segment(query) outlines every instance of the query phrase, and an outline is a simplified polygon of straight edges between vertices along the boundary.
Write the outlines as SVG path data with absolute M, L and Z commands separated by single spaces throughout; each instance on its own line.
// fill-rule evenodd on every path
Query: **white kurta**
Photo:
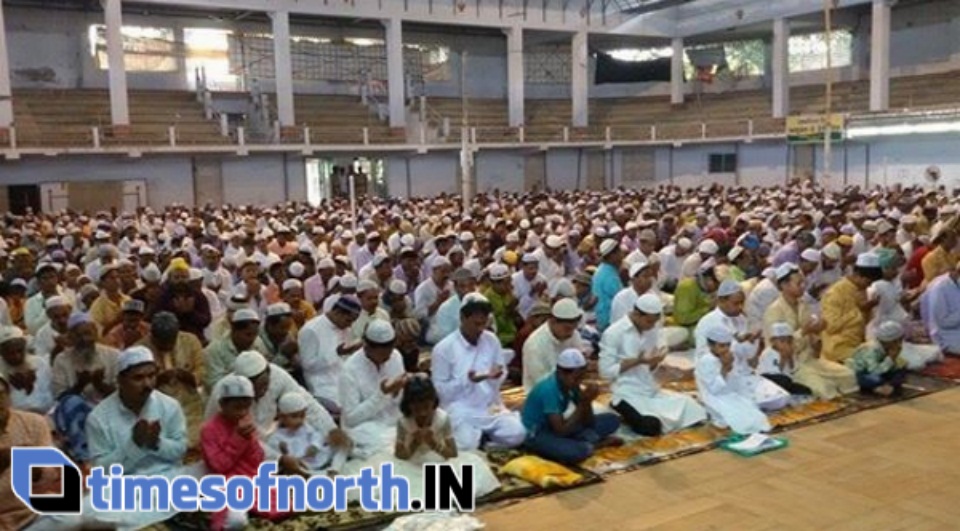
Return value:
M 627 286 L 616 294 L 611 304 L 610 322 L 613 323 L 624 317 L 632 311 L 635 305 L 636 301 L 640 296 L 632 286 Z
M 202 465 L 184 466 L 182 460 L 187 448 L 186 422 L 179 403 L 174 399 L 158 391 L 153 391 L 138 415 L 122 405 L 118 392 L 113 393 L 92 410 L 86 421 L 86 432 L 93 466 L 108 467 L 113 464 L 124 465 L 124 475 L 162 475 L 170 479 L 183 475 L 199 477 L 203 470 Z M 171 518 L 178 511 L 95 512 L 86 499 L 83 517 L 87 525 L 106 524 L 121 529 L 139 529 Z M 139 419 L 160 422 L 161 430 L 158 448 L 154 450 L 139 448 L 132 440 L 133 427 Z
M 553 334 L 547 321 L 533 332 L 524 343 L 522 354 L 523 366 L 523 387 L 528 393 L 539 380 L 555 371 L 558 357 L 561 352 L 567 349 L 584 350 L 584 343 L 579 333 L 575 331 L 571 337 L 564 341 L 559 341 Z
M 507 376 L 507 362 L 498 339 L 494 334 L 488 331 L 483 332 L 475 345 L 469 343 L 459 330 L 436 345 L 432 354 L 432 379 L 440 399 L 440 404 L 451 416 L 454 436 L 459 449 L 466 450 L 478 449 L 483 435 L 488 435 L 492 446 L 501 447 L 516 447 L 523 443 L 526 433 L 517 413 L 509 411 L 503 404 L 499 389 Z M 500 378 L 474 382 L 468 377 L 471 371 L 480 374 L 489 373 L 497 364 L 504 369 Z
M 658 325 L 642 334 L 627 316 L 616 321 L 604 332 L 600 344 L 599 368 L 601 376 L 613 383 L 611 404 L 615 405 L 624 400 L 639 413 L 660 419 L 664 433 L 681 429 L 705 420 L 707 412 L 692 398 L 683 394 L 661 389 L 648 365 L 640 364 L 624 373 L 620 372 L 620 363 L 642 356 L 653 357 L 658 349 L 667 347 L 663 331 Z
M 384 393 L 381 388 L 381 383 L 392 382 L 405 373 L 402 357 L 397 351 L 393 351 L 389 359 L 379 367 L 370 360 L 364 350 L 359 350 L 350 356 L 344 363 L 339 388 L 341 411 L 341 424 L 355 443 L 353 455 L 359 457 L 366 458 L 378 452 L 391 450 L 396 439 L 396 423 L 400 417 L 399 405 L 401 393 L 394 396 Z
M 18 389 L 10 386 L 10 394 L 11 406 L 16 409 L 25 410 L 44 415 L 50 412 L 55 403 L 52 387 L 52 372 L 49 363 L 42 357 L 27 354 L 22 366 L 15 369 L 7 364 L 4 360 L 0 359 L 0 373 L 7 377 L 17 372 L 25 372 L 29 370 L 35 372 L 35 380 L 32 392 L 28 394 L 25 389 Z
M 338 452 L 327 443 L 327 436 L 309 424 L 305 423 L 295 430 L 291 430 L 278 426 L 267 438 L 264 449 L 282 456 L 285 445 L 286 453 L 299 459 L 304 466 L 305 470 L 312 473 L 320 473 L 329 468 L 336 471 L 341 471 L 346 457 L 344 452 Z M 315 447 L 318 452 L 311 457 L 307 455 L 311 447 Z
M 769 431 L 771 426 L 766 416 L 752 400 L 741 393 L 737 386 L 730 384 L 730 373 L 725 377 L 722 372 L 722 364 L 719 358 L 708 351 L 697 359 L 694 372 L 699 396 L 706 407 L 714 423 L 721 427 L 728 427 L 738 434 L 749 434 Z
M 459 314 L 460 306 L 460 297 L 454 292 L 446 301 L 441 304 L 437 311 L 427 332 L 426 339 L 427 343 L 434 345 L 438 343 L 448 335 L 458 329 L 460 324 L 460 318 Z
M 761 330 L 763 326 L 763 318 L 767 308 L 779 297 L 780 293 L 775 283 L 769 279 L 763 278 L 751 291 L 745 302 L 744 311 L 751 329 Z
M 730 347 L 734 357 L 734 366 L 727 379 L 729 384 L 734 386 L 744 395 L 752 398 L 755 403 L 765 410 L 774 410 L 783 408 L 789 403 L 790 394 L 771 381 L 757 374 L 750 362 L 758 353 L 759 346 L 757 342 L 742 343 L 735 340 Z M 696 357 L 701 357 L 710 352 L 706 336 L 707 331 L 714 327 L 721 326 L 727 328 L 734 336 L 748 333 L 750 329 L 746 318 L 742 315 L 732 317 L 725 314 L 718 307 L 702 318 L 695 329 Z
M 688 257 L 686 255 L 679 258 L 676 254 L 676 245 L 672 244 L 661 249 L 658 254 L 660 261 L 659 282 L 672 281 L 678 281 L 681 277 L 682 262 Z
M 350 328 L 340 329 L 324 314 L 316 317 L 305 323 L 298 333 L 299 355 L 307 389 L 316 397 L 339 407 L 338 386 L 342 368 L 342 361 L 337 351 L 338 347 L 350 342 Z
M 784 361 L 782 354 L 771 347 L 766 347 L 761 355 L 756 369 L 757 373 L 764 375 L 768 374 L 788 376 L 793 380 L 798 368 L 795 358 L 788 366 Z
M 62 335 L 54 330 L 50 322 L 46 322 L 32 338 L 30 342 L 30 350 L 35 354 L 43 358 L 49 363 L 53 351 L 56 347 L 55 337 Z
M 518 301 L 517 309 L 521 316 L 526 319 L 530 311 L 537 300 L 533 295 L 533 285 L 539 283 L 547 284 L 547 278 L 538 272 L 534 279 L 530 280 L 525 277 L 522 271 L 518 271 L 512 275 L 512 284 L 515 295 Z

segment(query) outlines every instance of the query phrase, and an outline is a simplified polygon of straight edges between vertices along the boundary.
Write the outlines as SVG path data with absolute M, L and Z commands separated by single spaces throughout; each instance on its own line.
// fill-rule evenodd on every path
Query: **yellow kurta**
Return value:
M 954 269 L 957 262 L 958 257 L 944 250 L 942 246 L 938 246 L 926 255 L 922 260 L 921 264 L 924 275 L 924 285 L 929 283 L 939 276 Z
M 865 339 L 865 329 L 867 320 L 860 308 L 859 303 L 865 299 L 865 292 L 861 290 L 848 278 L 844 277 L 825 291 L 821 305 L 822 313 L 826 326 L 821 336 L 822 342 L 822 355 L 829 360 L 839 362 L 846 360 Z
M 118 301 L 114 301 L 108 297 L 104 292 L 93 302 L 90 308 L 90 316 L 99 327 L 102 333 L 106 334 L 112 327 L 118 323 L 122 312 L 122 304 L 130 298 L 122 293 Z
M 797 364 L 797 370 L 794 376 L 795 381 L 810 388 L 814 395 L 823 399 L 831 399 L 841 394 L 855 391 L 857 387 L 855 375 L 851 370 L 842 364 L 817 357 L 809 336 L 803 333 L 803 327 L 811 322 L 812 314 L 807 303 L 800 300 L 794 308 L 781 295 L 769 306 L 764 315 L 764 338 L 767 345 L 771 344 L 770 330 L 774 323 L 783 322 L 788 324 L 794 329 L 794 341 Z
M 203 349 L 199 340 L 192 334 L 184 332 L 179 332 L 173 350 L 168 352 L 162 352 L 154 345 L 149 336 L 142 340 L 137 344 L 148 347 L 157 359 L 158 373 L 175 368 L 184 369 L 191 373 L 197 378 L 197 382 L 202 386 L 205 376 L 205 365 L 203 359 Z M 198 388 L 191 388 L 179 380 L 173 380 L 158 386 L 158 390 L 176 399 L 180 404 L 186 420 L 189 447 L 195 447 L 199 441 L 199 432 L 204 419 L 204 412 L 205 400 Z

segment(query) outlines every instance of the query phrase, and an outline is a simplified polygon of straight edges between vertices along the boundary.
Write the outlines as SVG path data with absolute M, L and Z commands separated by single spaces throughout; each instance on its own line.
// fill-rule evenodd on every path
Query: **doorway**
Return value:
M 384 171 L 384 159 L 360 157 L 324 157 L 324 158 L 306 158 L 307 196 L 308 202 L 315 206 L 328 199 L 349 197 L 350 191 L 349 185 L 351 174 L 353 177 L 355 194 L 359 197 L 368 196 L 385 197 L 387 193 Z
M 33 213 L 39 213 L 41 210 L 41 195 L 39 185 L 9 185 L 8 190 L 9 206 L 10 212 L 16 215 L 24 215 L 29 208 Z

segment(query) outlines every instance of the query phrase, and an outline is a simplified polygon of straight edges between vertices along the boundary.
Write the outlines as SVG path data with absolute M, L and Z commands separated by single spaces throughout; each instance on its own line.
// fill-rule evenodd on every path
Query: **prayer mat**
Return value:
M 956 381 L 960 381 L 960 357 L 952 356 L 945 356 L 945 359 L 941 362 L 930 364 L 920 372 L 924 375 Z
M 246 529 L 253 531 L 309 531 L 321 529 L 331 529 L 339 531 L 374 528 L 384 526 L 405 513 L 369 513 L 364 511 L 356 504 L 352 504 L 346 512 L 301 513 L 284 520 L 275 522 L 252 517 Z M 531 497 L 602 482 L 602 478 L 595 473 L 575 466 L 575 471 L 583 475 L 583 480 L 572 487 L 543 489 L 523 480 L 501 472 L 501 467 L 511 460 L 525 454 L 520 450 L 497 450 L 487 452 L 487 459 L 493 471 L 501 482 L 501 488 L 477 500 L 477 506 L 506 503 L 517 501 Z M 209 529 L 209 516 L 203 513 L 181 513 L 169 521 L 150 527 L 147 531 L 201 531 Z
M 593 457 L 582 463 L 581 467 L 601 475 L 626 472 L 641 467 L 712 449 L 731 434 L 729 430 L 717 428 L 709 424 L 702 424 L 659 437 L 634 437 L 621 447 L 600 449 Z M 885 397 L 855 393 L 830 401 L 815 401 L 788 407 L 768 415 L 774 433 L 778 433 L 922 396 L 953 387 L 957 384 L 952 381 L 918 374 L 909 374 L 901 396 L 895 397 Z M 674 388 L 681 391 L 685 382 L 681 381 Z
M 512 459 L 524 455 L 522 450 L 501 450 L 487 452 L 488 462 L 501 482 L 501 488 L 477 501 L 478 507 L 492 508 L 521 503 L 525 499 L 602 482 L 604 477 L 629 471 L 712 449 L 729 436 L 731 431 L 705 423 L 657 438 L 630 436 L 624 446 L 603 448 L 588 460 L 573 469 L 585 477 L 581 482 L 570 487 L 545 489 L 501 472 L 501 467 Z M 773 433 L 779 433 L 934 393 L 960 385 L 960 359 L 949 358 L 946 362 L 929 367 L 921 373 L 910 373 L 899 397 L 885 397 L 855 393 L 830 401 L 813 401 L 789 407 L 769 415 Z M 299 531 L 330 529 L 341 531 L 383 527 L 402 513 L 367 513 L 354 504 L 346 512 L 304 513 L 276 523 L 252 517 L 247 529 L 254 531 Z M 199 531 L 209 529 L 208 516 L 201 513 L 183 513 L 165 523 L 148 527 L 149 531 Z M 520 386 L 502 391 L 503 399 L 508 408 L 519 411 L 526 396 Z M 695 394 L 695 386 L 689 378 L 664 383 L 665 388 Z M 951 365 L 958 371 L 956 379 L 944 377 L 942 372 L 928 374 L 939 365 Z M 595 404 L 601 409 L 606 409 L 610 399 L 609 389 L 605 387 Z

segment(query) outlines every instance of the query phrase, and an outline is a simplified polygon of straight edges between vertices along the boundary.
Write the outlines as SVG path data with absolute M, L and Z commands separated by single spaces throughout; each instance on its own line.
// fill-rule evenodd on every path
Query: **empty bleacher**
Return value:
M 511 142 L 517 139 L 516 133 L 509 125 L 509 113 L 507 99 L 468 98 L 465 103 L 461 98 L 429 98 L 425 111 L 427 122 L 431 127 L 442 128 L 444 119 L 448 121 L 450 134 L 446 136 L 446 140 L 460 142 L 460 132 L 465 116 L 468 127 L 476 128 L 477 142 Z
M 194 93 L 171 91 L 133 91 L 129 92 L 130 128 L 125 131 L 114 131 L 111 125 L 109 91 L 88 89 L 72 90 L 18 90 L 13 92 L 14 123 L 17 134 L 17 145 L 25 147 L 38 147 L 93 146 L 93 127 L 99 127 L 101 145 L 169 145 L 169 127 L 176 127 L 176 143 L 186 145 L 223 143 L 226 139 L 221 136 L 218 124 L 205 118 L 202 105 L 198 103 Z
M 589 101 L 589 128 L 572 128 L 570 99 L 526 100 L 524 138 L 527 142 L 563 142 L 565 129 L 569 141 L 602 141 L 608 137 L 614 141 L 678 140 L 698 138 L 720 138 L 782 133 L 785 121 L 770 118 L 771 96 L 768 89 L 688 95 L 683 105 L 670 105 L 669 96 L 593 99 Z M 14 90 L 13 101 L 17 142 L 20 147 L 68 147 L 93 145 L 93 127 L 100 127 L 100 145 L 169 145 L 169 126 L 175 126 L 177 145 L 211 145 L 234 142 L 220 135 L 219 124 L 205 118 L 202 105 L 196 101 L 195 93 L 168 91 L 130 91 L 130 129 L 115 135 L 111 126 L 109 94 L 106 90 L 81 89 L 77 90 Z M 296 95 L 295 102 L 297 127 L 283 132 L 284 143 L 303 142 L 303 127 L 310 127 L 310 142 L 318 144 L 363 144 L 365 128 L 369 144 L 405 143 L 406 132 L 393 130 L 356 96 Z M 518 131 L 508 126 L 508 102 L 504 99 L 469 98 L 465 103 L 458 98 L 427 98 L 422 112 L 432 130 L 442 131 L 445 120 L 449 125 L 449 134 L 439 136 L 439 141 L 458 142 L 464 117 L 480 143 L 509 143 L 519 141 Z M 890 93 L 890 111 L 953 107 L 960 105 L 960 71 L 892 78 Z M 832 111 L 839 113 L 866 113 L 869 108 L 869 80 L 836 83 L 833 87 Z M 825 112 L 824 85 L 806 85 L 791 88 L 791 114 L 817 114 Z M 418 100 L 412 101 L 411 111 L 420 111 Z
M 372 144 L 401 143 L 405 140 L 405 135 L 394 133 L 386 122 L 379 119 L 377 115 L 356 96 L 326 95 L 296 95 L 294 101 L 297 128 L 284 134 L 284 143 L 304 142 L 304 127 L 310 127 L 310 142 L 318 144 L 362 144 L 364 140 L 364 129 L 367 129 L 367 141 Z M 273 94 L 270 100 L 275 101 Z

